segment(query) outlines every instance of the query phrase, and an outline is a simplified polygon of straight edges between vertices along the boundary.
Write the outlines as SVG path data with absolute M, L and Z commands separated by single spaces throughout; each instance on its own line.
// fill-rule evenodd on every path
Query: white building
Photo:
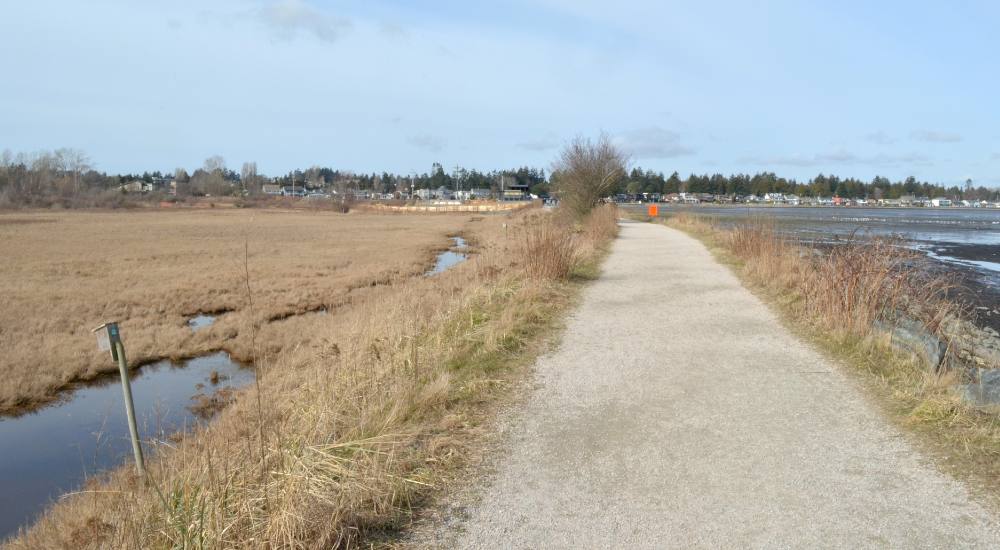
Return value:
M 937 197 L 939 198 L 934 198 L 930 201 L 932 206 L 937 207 L 948 207 L 952 206 L 952 200 L 942 197 Z

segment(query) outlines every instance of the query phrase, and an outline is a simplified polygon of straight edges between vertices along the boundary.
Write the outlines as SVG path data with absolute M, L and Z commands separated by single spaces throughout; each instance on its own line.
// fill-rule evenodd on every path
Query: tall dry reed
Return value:
M 825 329 L 863 337 L 869 335 L 876 326 L 895 323 L 905 318 L 918 321 L 931 333 L 935 333 L 945 318 L 958 315 L 962 309 L 948 297 L 951 284 L 946 278 L 929 274 L 923 257 L 905 246 L 899 239 L 853 235 L 839 243 L 819 248 L 805 246 L 779 234 L 771 224 L 757 222 L 741 225 L 728 232 L 725 242 L 729 250 L 744 262 L 744 271 L 758 282 L 782 289 L 796 299 L 795 307 L 815 324 Z
M 928 333 L 947 341 L 948 337 L 941 331 L 943 320 L 963 316 L 964 306 L 951 298 L 953 286 L 949 280 L 928 268 L 926 258 L 907 247 L 902 240 L 856 234 L 822 245 L 809 245 L 778 231 L 771 221 L 757 218 L 727 229 L 696 216 L 680 215 L 670 220 L 669 224 L 709 239 L 740 261 L 741 272 L 757 285 L 779 295 L 787 308 L 801 320 L 835 339 L 863 339 L 900 323 L 916 323 Z

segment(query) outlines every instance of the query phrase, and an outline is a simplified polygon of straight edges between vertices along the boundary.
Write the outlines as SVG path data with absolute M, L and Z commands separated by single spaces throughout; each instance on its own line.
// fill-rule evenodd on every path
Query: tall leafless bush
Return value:
M 553 168 L 554 187 L 562 204 L 575 215 L 582 218 L 588 214 L 604 197 L 608 196 L 619 182 L 627 174 L 628 156 L 611 142 L 610 137 L 603 133 L 595 142 L 588 138 L 578 137 L 571 141 L 562 151 Z

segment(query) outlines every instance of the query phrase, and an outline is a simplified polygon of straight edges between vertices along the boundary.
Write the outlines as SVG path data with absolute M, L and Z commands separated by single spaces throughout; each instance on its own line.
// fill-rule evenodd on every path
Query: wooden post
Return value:
M 105 351 L 110 350 L 113 360 L 117 361 L 119 368 L 128 423 L 137 471 L 141 477 L 145 477 L 145 470 L 141 444 L 138 433 L 126 357 L 117 322 L 108 322 L 92 330 L 98 337 L 98 348 Z
M 141 477 L 145 477 L 144 460 L 135 417 L 134 406 L 127 365 L 124 347 L 120 340 L 115 343 L 117 353 L 118 363 L 122 383 L 123 393 L 134 456 L 138 473 Z
M 412 357 L 411 360 L 413 368 L 414 374 L 414 378 L 416 381 L 419 377 L 418 354 L 418 350 L 416 338 L 414 336 L 411 340 L 411 353 Z

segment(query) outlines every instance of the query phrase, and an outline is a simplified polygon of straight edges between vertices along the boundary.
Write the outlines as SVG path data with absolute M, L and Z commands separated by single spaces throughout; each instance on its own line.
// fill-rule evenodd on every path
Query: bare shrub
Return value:
M 545 218 L 537 223 L 527 226 L 524 232 L 524 246 L 522 250 L 525 268 L 528 275 L 537 279 L 563 279 L 568 278 L 579 259 L 577 237 L 568 226 L 546 215 Z
M 608 242 L 618 235 L 618 219 L 619 215 L 617 207 L 612 204 L 606 204 L 593 209 L 585 219 L 583 223 L 583 234 L 588 242 L 595 245 Z
M 580 218 L 585 216 L 604 198 L 608 196 L 617 184 L 626 174 L 628 159 L 627 155 L 615 146 L 606 134 L 602 134 L 596 142 L 578 136 L 563 149 L 553 168 L 552 178 L 556 192 L 563 206 Z
M 759 221 L 739 226 L 728 232 L 724 241 L 729 249 L 744 262 L 744 271 L 758 282 L 792 293 L 799 300 L 798 311 L 823 329 L 865 337 L 880 323 L 892 324 L 904 317 L 918 321 L 931 333 L 937 332 L 944 318 L 960 314 L 961 307 L 947 298 L 952 286 L 946 278 L 930 275 L 923 265 L 925 258 L 905 247 L 899 239 L 854 237 L 825 251 L 791 242 L 777 233 L 771 225 Z

